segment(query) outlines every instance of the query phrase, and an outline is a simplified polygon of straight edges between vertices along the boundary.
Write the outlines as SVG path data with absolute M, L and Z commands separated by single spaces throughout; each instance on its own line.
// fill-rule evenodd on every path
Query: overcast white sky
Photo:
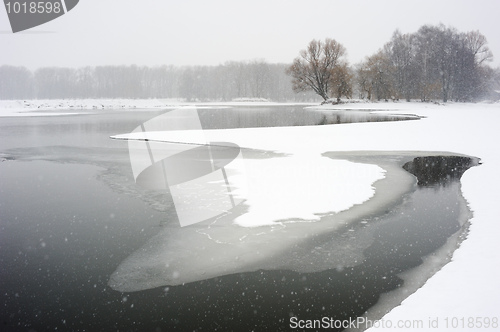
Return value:
M 0 65 L 22 65 L 32 69 L 44 66 L 65 66 L 72 67 L 102 65 L 216 65 L 231 60 L 242 60 L 263 59 L 269 62 L 290 63 L 312 39 L 334 38 L 346 47 L 350 63 L 356 63 L 375 52 L 389 41 L 394 30 L 398 28 L 404 33 L 415 32 L 424 24 L 443 24 L 454 27 L 461 31 L 479 30 L 486 36 L 495 57 L 492 66 L 500 66 L 500 0 L 295 0 L 253 0 L 249 1 L 225 0 L 80 0 L 79 4 L 64 16 L 45 24 L 17 34 L 11 32 L 5 8 L 0 6 Z

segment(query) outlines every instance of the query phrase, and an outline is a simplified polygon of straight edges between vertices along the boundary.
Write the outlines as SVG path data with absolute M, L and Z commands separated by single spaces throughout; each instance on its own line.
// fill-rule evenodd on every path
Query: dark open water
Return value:
M 478 161 L 469 158 L 437 157 L 418 159 L 405 165 L 405 169 L 418 176 L 419 182 L 401 205 L 386 213 L 364 220 L 348 231 L 326 234 L 316 238 L 301 250 L 328 250 L 335 243 L 361 237 L 369 232 L 371 242 L 363 252 L 365 259 L 356 266 L 343 268 L 338 266 L 317 273 L 299 273 L 285 270 L 271 271 L 262 270 L 225 276 L 174 287 L 164 287 L 132 293 L 120 293 L 107 286 L 109 278 L 119 263 L 157 233 L 163 221 L 175 213 L 166 197 L 157 196 L 163 203 L 155 206 L 155 193 L 141 191 L 135 187 L 129 165 L 126 143 L 110 140 L 108 136 L 131 131 L 141 123 L 161 113 L 150 111 L 108 111 L 102 113 L 59 117 L 0 118 L 0 215 L 0 331 L 46 331 L 50 330 L 99 331 L 204 331 L 225 330 L 254 331 L 289 330 L 290 318 L 309 319 L 358 317 L 378 301 L 379 295 L 405 284 L 396 274 L 421 264 L 421 258 L 442 246 L 451 235 L 467 230 L 462 221 L 465 202 L 461 196 L 459 180 L 462 173 Z M 199 110 L 204 127 L 239 127 L 246 126 L 324 124 L 335 116 L 331 114 L 304 112 L 300 107 L 269 109 L 239 109 L 218 114 L 213 110 Z

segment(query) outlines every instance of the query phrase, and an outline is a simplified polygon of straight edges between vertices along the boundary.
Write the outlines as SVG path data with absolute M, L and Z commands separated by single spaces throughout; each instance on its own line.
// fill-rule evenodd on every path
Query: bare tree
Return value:
M 359 63 L 355 66 L 355 81 L 358 87 L 359 98 L 363 99 L 366 98 L 371 101 L 372 95 L 372 87 L 369 69 L 366 61 Z
M 392 98 L 393 94 L 393 68 L 386 53 L 380 50 L 372 56 L 366 58 L 366 60 L 358 66 L 357 73 L 357 81 L 361 90 L 368 93 L 368 99 L 374 97 L 378 100 Z
M 414 67 L 415 51 L 415 39 L 413 35 L 409 34 L 401 34 L 399 30 L 396 30 L 393 35 L 391 41 L 384 46 L 384 52 L 387 56 L 393 69 L 393 84 L 395 88 L 395 97 L 398 99 L 403 97 L 408 101 L 410 101 L 414 86 L 415 71 Z
M 488 46 L 487 45 L 487 41 L 485 36 L 478 31 L 473 31 L 466 33 L 463 37 L 465 46 L 474 56 L 475 61 L 477 65 L 481 65 L 484 61 L 490 61 L 493 59 L 493 55 Z
M 312 90 L 326 101 L 330 97 L 328 96 L 332 82 L 332 77 L 334 74 L 334 70 L 341 62 L 342 58 L 346 53 L 344 46 L 332 39 L 326 39 L 324 42 L 316 40 L 312 40 L 309 44 L 306 50 L 302 50 L 299 57 L 295 58 L 291 66 L 287 69 L 287 73 L 292 77 L 292 87 L 295 92 Z
M 353 91 L 352 86 L 353 76 L 350 69 L 346 62 L 335 67 L 333 70 L 331 85 L 332 96 L 337 98 L 337 102 L 340 102 L 340 97 L 345 96 L 351 99 Z

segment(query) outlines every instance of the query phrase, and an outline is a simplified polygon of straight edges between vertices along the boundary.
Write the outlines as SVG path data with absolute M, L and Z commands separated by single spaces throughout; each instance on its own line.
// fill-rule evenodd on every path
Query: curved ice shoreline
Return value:
M 110 278 L 109 284 L 113 289 L 124 292 L 137 291 L 161 286 L 182 284 L 233 273 L 254 271 L 258 269 L 289 269 L 299 272 L 321 271 L 338 265 L 351 266 L 358 263 L 362 255 L 353 255 L 346 261 L 344 257 L 340 263 L 337 256 L 330 256 L 313 265 L 308 264 L 300 259 L 288 261 L 284 264 L 279 264 L 276 259 L 294 248 L 298 248 L 309 240 L 324 233 L 344 229 L 354 222 L 371 215 L 383 213 L 398 203 L 411 189 L 415 181 L 413 177 L 401 168 L 402 162 L 411 158 L 414 153 L 351 152 L 349 153 L 327 153 L 323 156 L 333 159 L 347 159 L 365 164 L 376 164 L 386 171 L 385 177 L 374 182 L 375 194 L 362 204 L 357 204 L 347 209 L 335 213 L 324 211 L 316 216 L 321 220 L 314 222 L 289 222 L 259 227 L 239 227 L 232 224 L 237 212 L 203 223 L 185 228 L 168 226 L 139 249 L 122 262 Z M 245 215 L 242 209 L 240 215 L 236 215 L 236 219 Z

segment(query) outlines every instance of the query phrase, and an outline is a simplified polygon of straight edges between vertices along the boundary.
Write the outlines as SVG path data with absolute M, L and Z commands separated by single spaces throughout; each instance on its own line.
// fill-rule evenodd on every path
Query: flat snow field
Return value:
M 500 241 L 500 227 L 498 212 L 500 181 L 500 154 L 497 146 L 500 141 L 500 103 L 490 104 L 482 103 L 474 104 L 450 103 L 443 105 L 424 103 L 359 103 L 330 106 L 318 106 L 314 109 L 365 109 L 415 114 L 425 117 L 417 121 L 383 122 L 317 126 L 260 128 L 229 130 L 215 130 L 210 132 L 210 140 L 233 142 L 244 148 L 270 150 L 295 156 L 299 158 L 317 158 L 327 151 L 417 151 L 448 152 L 473 156 L 481 158 L 482 165 L 467 170 L 461 180 L 463 194 L 473 213 L 467 238 L 453 254 L 452 260 L 428 280 L 423 286 L 384 316 L 378 327 L 369 331 L 392 331 L 396 328 L 406 331 L 440 330 L 467 331 L 483 330 L 480 325 L 490 321 L 489 326 L 499 330 L 500 308 Z M 0 104 L 0 116 L 5 113 L 12 117 L 20 110 Z

